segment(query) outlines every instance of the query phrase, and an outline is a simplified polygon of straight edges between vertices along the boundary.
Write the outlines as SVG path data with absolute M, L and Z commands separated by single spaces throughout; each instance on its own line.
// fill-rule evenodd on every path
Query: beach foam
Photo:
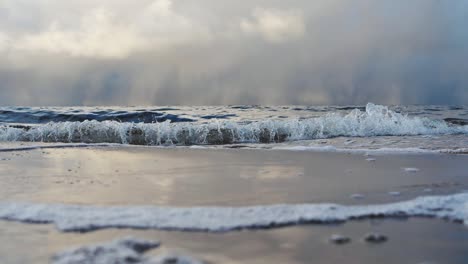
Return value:
M 408 168 L 404 168 L 402 169 L 406 172 L 412 173 L 415 173 L 420 171 L 420 169 L 416 168 L 409 167 Z
M 401 202 L 385 204 L 371 205 L 347 206 L 335 204 L 283 204 L 260 206 L 236 207 L 191 207 L 187 208 L 143 206 L 90 206 L 55 204 L 41 204 L 8 202 L 0 203 L 0 219 L 34 223 L 54 223 L 59 230 L 66 231 L 90 231 L 105 228 L 132 228 L 221 232 L 242 229 L 269 228 L 277 226 L 292 225 L 306 223 L 323 223 L 342 222 L 358 218 L 383 217 L 428 217 L 441 218 L 468 224 L 468 192 L 443 196 L 427 196 Z
M 157 256 L 152 258 L 144 256 L 144 253 L 159 246 L 159 242 L 128 237 L 126 238 L 120 239 L 107 243 L 89 245 L 66 251 L 54 255 L 52 259 L 53 264 L 82 264 L 86 263 L 101 264 L 169 264 L 201 264 L 201 262 L 188 256 L 183 256 L 172 254 L 168 254 Z
M 335 152 L 340 153 L 363 154 L 370 154 L 374 155 L 385 154 L 466 154 L 468 151 L 468 149 L 463 148 L 459 149 L 434 149 L 412 148 L 354 148 L 341 148 L 333 146 L 275 146 L 270 149 L 277 150 L 302 151 L 319 152 Z
M 407 148 L 397 148 L 399 147 L 391 148 L 387 147 L 381 148 L 342 148 L 329 145 L 324 146 L 275 146 L 270 149 L 277 150 L 299 151 L 322 152 L 334 152 L 339 153 L 362 154 L 370 154 L 374 155 L 385 154 L 468 154 L 468 148 L 448 149 L 429 149 L 409 147 Z
M 366 156 L 372 155 L 376 156 L 383 155 L 414 154 L 468 154 L 468 148 L 446 149 L 433 149 L 417 148 L 413 147 L 409 148 L 402 148 L 396 147 L 390 148 L 386 147 L 376 148 L 344 148 L 330 145 L 320 146 L 309 146 L 287 145 L 271 144 L 268 146 L 264 144 L 229 145 L 225 146 L 210 146 L 206 145 L 180 146 L 176 146 L 172 145 L 168 146 L 161 146 L 131 145 L 112 143 L 44 143 L 36 142 L 20 143 L 11 142 L 7 144 L 0 146 L 0 152 L 7 152 L 52 149 L 77 148 L 100 148 L 125 147 L 158 148 L 187 148 L 195 150 L 211 150 L 234 149 L 241 148 L 276 151 L 274 150 L 289 151 L 324 152 L 325 153 L 339 153 L 365 155 Z M 376 158 L 367 158 L 366 161 L 371 162 L 375 162 Z

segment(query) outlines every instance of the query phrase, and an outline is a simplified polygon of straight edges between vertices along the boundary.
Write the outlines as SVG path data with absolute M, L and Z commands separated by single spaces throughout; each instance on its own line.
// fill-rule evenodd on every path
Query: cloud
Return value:
M 260 34 L 265 40 L 276 43 L 286 41 L 290 39 L 298 38 L 302 37 L 305 33 L 306 26 L 301 12 L 294 10 L 281 10 L 260 8 L 256 8 L 252 14 L 252 18 L 248 19 L 242 19 L 240 26 L 243 32 L 250 34 Z
M 262 0 L 240 1 L 198 0 L 87 0 L 74 1 L 52 0 L 0 0 L 0 104 L 43 105 L 67 105 L 242 104 L 364 104 L 369 101 L 384 104 L 468 104 L 468 78 L 466 74 L 468 53 L 468 18 L 463 11 L 468 8 L 468 1 L 413 0 L 376 1 L 372 0 L 349 1 L 335 0 Z
M 0 34 L 0 51 L 8 49 L 19 52 L 62 54 L 74 57 L 82 57 L 116 59 L 126 58 L 133 53 L 145 51 L 162 49 L 185 43 L 193 44 L 202 41 L 207 41 L 210 37 L 209 31 L 187 17 L 177 13 L 173 9 L 173 4 L 171 0 L 156 0 L 140 7 L 135 16 L 124 16 L 118 13 L 123 10 L 112 10 L 112 5 L 104 7 L 93 7 L 89 10 L 85 9 L 77 26 L 68 26 L 63 16 L 52 20 L 45 29 L 22 34 L 12 37 L 5 33 Z M 13 41 L 6 41 L 13 38 Z
M 8 36 L 7 35 L 7 34 L 0 32 L 0 50 L 4 50 L 10 46 L 10 40 Z
M 74 56 L 113 58 L 120 58 L 128 56 L 132 52 L 144 48 L 147 44 L 145 40 L 135 32 L 131 26 L 116 24 L 114 15 L 110 11 L 103 9 L 95 9 L 82 17 L 80 26 L 77 30 L 66 29 L 57 21 L 52 22 L 46 30 L 38 33 L 27 34 L 18 38 L 14 46 L 16 50 L 24 52 L 43 52 L 63 54 Z

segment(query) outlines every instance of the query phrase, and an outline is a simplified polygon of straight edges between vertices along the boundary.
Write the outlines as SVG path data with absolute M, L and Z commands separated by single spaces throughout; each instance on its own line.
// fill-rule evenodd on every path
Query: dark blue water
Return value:
M 328 113 L 340 113 L 345 114 L 355 109 L 365 112 L 366 106 L 252 106 L 192 106 L 152 107 L 0 107 L 0 122 L 5 123 L 38 124 L 44 124 L 50 122 L 82 122 L 88 120 L 145 123 L 163 122 L 167 121 L 176 122 L 202 122 L 213 119 L 243 121 L 256 121 L 268 119 L 303 118 L 310 118 L 322 116 Z M 464 106 L 391 106 L 388 108 L 398 113 L 437 119 L 446 119 L 450 122 L 464 124 L 468 124 L 468 107 Z

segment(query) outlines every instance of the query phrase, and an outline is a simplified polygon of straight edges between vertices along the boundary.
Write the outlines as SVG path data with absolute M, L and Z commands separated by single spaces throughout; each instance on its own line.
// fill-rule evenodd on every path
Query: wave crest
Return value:
M 338 137 L 343 136 L 360 137 L 383 136 L 468 134 L 468 126 L 460 126 L 449 124 L 443 121 L 426 118 L 412 117 L 392 111 L 388 107 L 369 103 L 364 111 L 356 109 L 345 115 L 331 113 L 321 117 L 307 119 L 279 120 L 268 119 L 263 121 L 238 123 L 237 122 L 213 120 L 208 123 L 173 123 L 169 121 L 158 123 L 123 123 L 115 121 L 104 121 L 100 122 L 95 120 L 79 122 L 53 122 L 36 126 L 13 126 L 5 125 L 0 127 L 0 140 L 5 141 L 73 142 L 88 143 L 116 143 L 146 145 L 191 145 L 214 144 L 253 143 L 264 143 Z

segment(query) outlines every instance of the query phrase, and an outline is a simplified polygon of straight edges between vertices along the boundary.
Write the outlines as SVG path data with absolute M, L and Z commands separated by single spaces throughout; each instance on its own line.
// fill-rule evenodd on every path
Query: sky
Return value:
M 0 105 L 29 105 L 33 106 L 66 105 L 201 105 L 254 104 L 355 105 L 370 102 L 382 104 L 468 104 L 468 0 L 313 0 L 69 0 L 0 0 Z

